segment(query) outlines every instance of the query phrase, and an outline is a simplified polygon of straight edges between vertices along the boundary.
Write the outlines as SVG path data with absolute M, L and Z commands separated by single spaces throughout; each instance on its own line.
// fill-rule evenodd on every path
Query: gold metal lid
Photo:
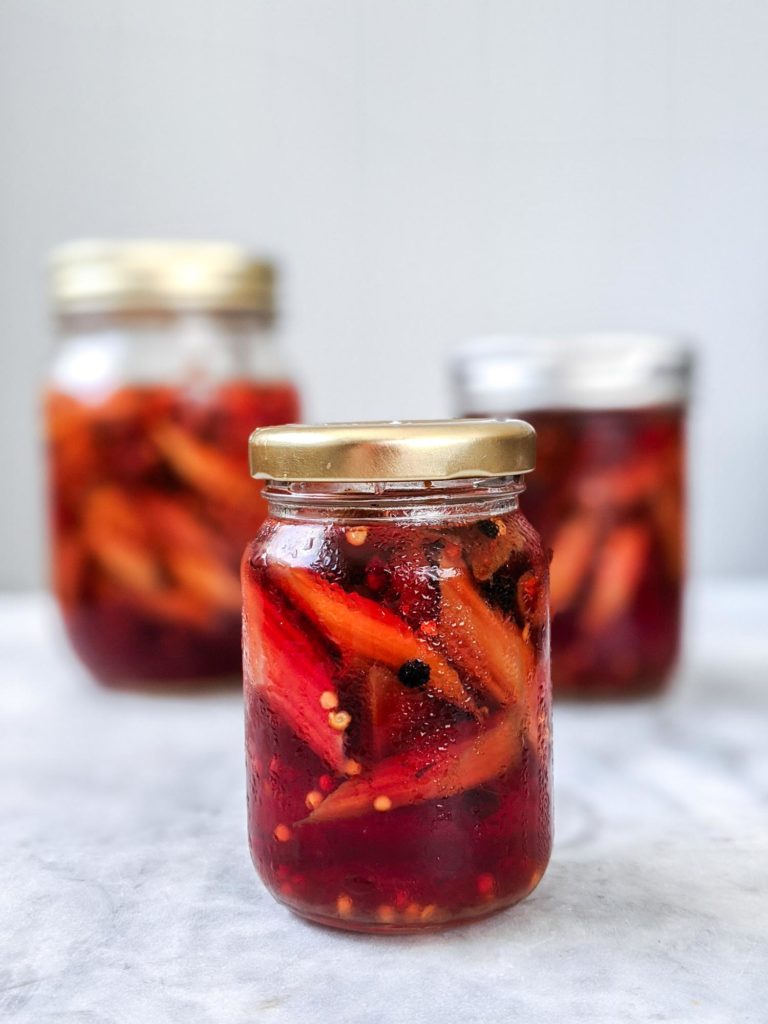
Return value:
M 83 240 L 69 243 L 54 250 L 50 258 L 52 296 L 60 312 L 82 312 L 180 310 L 245 311 L 269 313 L 273 311 L 274 269 L 270 263 L 256 260 L 243 248 L 229 243 L 199 242 Z
M 515 475 L 532 471 L 535 465 L 535 431 L 527 422 L 512 419 L 501 420 L 468 419 L 464 420 L 356 423 L 312 425 L 289 425 L 256 429 L 251 435 L 249 445 L 251 475 L 256 478 L 289 481 L 324 481 L 349 482 L 418 481 Z

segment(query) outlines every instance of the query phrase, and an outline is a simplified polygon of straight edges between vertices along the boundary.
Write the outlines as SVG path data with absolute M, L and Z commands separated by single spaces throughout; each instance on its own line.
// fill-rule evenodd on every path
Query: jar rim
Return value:
M 531 472 L 535 465 L 535 431 L 528 423 L 514 419 L 468 419 L 463 420 L 348 423 L 305 425 L 294 424 L 256 429 L 248 440 L 251 475 L 258 479 L 306 482 L 347 482 L 428 481 L 509 476 Z
M 148 312 L 168 310 L 246 311 L 270 313 L 274 311 L 275 268 L 271 262 L 255 258 L 244 248 L 233 243 L 208 241 L 127 240 L 92 239 L 69 242 L 53 250 L 49 258 L 51 296 L 55 307 L 59 313 L 110 312 Z
M 589 333 L 540 335 L 534 334 L 491 335 L 471 339 L 454 349 L 451 359 L 451 376 L 455 399 L 463 414 L 491 415 L 531 410 L 571 408 L 604 409 L 687 402 L 689 398 L 693 368 L 693 353 L 690 343 L 681 336 L 633 332 L 593 332 Z

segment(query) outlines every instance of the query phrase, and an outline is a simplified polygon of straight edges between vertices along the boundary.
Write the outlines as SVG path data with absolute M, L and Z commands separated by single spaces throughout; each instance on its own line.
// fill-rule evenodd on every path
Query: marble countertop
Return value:
M 241 707 L 238 694 L 175 699 L 104 693 L 89 682 L 64 649 L 52 609 L 44 597 L 4 598 L 0 608 L 0 1019 L 17 1024 L 221 1024 L 338 1022 L 342 1024 L 491 1024 L 677 1022 L 764 1024 L 768 1019 L 768 583 L 722 583 L 702 588 L 693 598 L 687 664 L 674 695 L 663 701 L 620 707 L 558 707 L 555 717 L 556 847 L 550 867 L 537 891 L 518 907 L 474 925 L 421 937 L 357 937 L 306 925 L 272 902 L 250 865 L 246 843 Z

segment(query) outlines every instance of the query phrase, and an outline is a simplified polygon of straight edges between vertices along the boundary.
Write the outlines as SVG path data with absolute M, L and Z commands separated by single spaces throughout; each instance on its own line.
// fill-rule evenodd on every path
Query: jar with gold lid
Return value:
M 539 538 L 517 506 L 525 475 L 534 468 L 535 437 L 521 420 L 332 425 L 258 429 L 249 441 L 252 474 L 267 481 L 268 516 L 243 558 L 244 646 L 249 832 L 253 863 L 273 895 L 298 914 L 327 925 L 362 931 L 405 932 L 434 928 L 491 913 L 525 897 L 545 872 L 551 845 L 548 569 Z
M 263 518 L 264 506 L 258 489 L 244 482 L 246 441 L 253 426 L 295 421 L 299 414 L 298 397 L 277 345 L 273 268 L 233 244 L 93 241 L 72 243 L 54 251 L 51 262 L 52 297 L 58 338 L 45 392 L 53 584 L 70 640 L 81 660 L 99 680 L 113 686 L 199 685 L 239 675 L 239 561 L 245 544 Z

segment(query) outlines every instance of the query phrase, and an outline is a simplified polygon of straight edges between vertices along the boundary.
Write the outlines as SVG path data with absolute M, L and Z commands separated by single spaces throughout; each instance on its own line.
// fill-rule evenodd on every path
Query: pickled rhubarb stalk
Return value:
M 239 582 L 235 573 L 222 565 L 216 560 L 205 555 L 172 550 L 167 553 L 167 561 L 170 572 L 181 585 L 201 600 L 207 602 L 224 613 L 239 612 L 241 605 L 241 594 Z
M 521 754 L 521 740 L 517 719 L 514 715 L 505 714 L 468 739 L 452 742 L 447 736 L 434 738 L 429 745 L 388 758 L 381 762 L 368 774 L 349 779 L 336 789 L 304 820 L 304 824 L 315 824 L 373 813 L 387 812 L 401 807 L 453 796 L 472 789 L 504 774 L 519 761 Z
M 553 554 L 550 570 L 550 597 L 553 615 L 567 608 L 573 603 L 582 587 L 592 566 L 599 535 L 598 519 L 591 513 L 576 513 L 559 527 L 553 538 L 552 544 Z
M 83 515 L 86 533 L 90 530 L 102 527 L 135 539 L 146 539 L 146 529 L 141 509 L 136 505 L 127 491 L 116 485 L 106 484 L 92 489 L 86 498 Z
M 53 547 L 53 568 L 54 586 L 57 597 L 63 606 L 68 607 L 76 602 L 81 584 L 86 563 L 87 555 L 78 539 L 71 537 L 61 536 L 56 538 Z
M 160 566 L 148 548 L 146 534 L 139 511 L 119 488 L 106 486 L 93 491 L 87 500 L 84 512 L 83 536 L 85 547 L 108 575 L 130 591 L 145 593 L 157 589 L 162 583 L 162 572 Z
M 140 595 L 123 594 L 124 602 L 144 615 L 171 623 L 182 623 L 204 632 L 211 627 L 210 606 L 202 603 L 182 587 L 168 586 L 163 589 L 144 592 Z
M 502 705 L 517 703 L 523 706 L 534 657 L 533 649 L 523 638 L 516 624 L 504 618 L 487 604 L 473 583 L 467 571 L 460 562 L 444 559 L 441 568 L 441 606 L 439 639 L 450 659 L 477 680 L 482 689 Z
M 632 602 L 643 577 L 650 546 L 650 537 L 646 526 L 638 524 L 630 524 L 614 529 L 601 548 L 590 591 L 583 614 L 583 625 L 589 632 L 597 632 L 605 628 L 625 613 Z
M 474 704 L 454 669 L 424 641 L 416 637 L 398 616 L 373 601 L 358 594 L 347 592 L 337 585 L 327 582 L 305 569 L 273 565 L 270 569 L 271 575 L 291 601 L 314 620 L 345 655 L 354 654 L 399 670 L 406 661 L 417 660 L 424 662 L 430 669 L 427 687 L 446 700 L 469 712 L 474 711 Z
M 179 476 L 188 484 L 198 491 L 216 498 L 229 505 L 241 505 L 246 508 L 253 499 L 255 491 L 254 485 L 243 473 L 240 463 L 222 454 L 214 448 L 201 442 L 185 430 L 173 424 L 166 423 L 151 432 L 154 442 Z
M 172 497 L 151 493 L 144 493 L 142 500 L 142 507 L 153 532 L 165 547 L 178 547 L 197 553 L 203 552 L 223 555 L 226 550 L 226 545 L 217 533 L 204 525 L 199 514 L 182 504 L 182 499 L 177 496 Z
M 103 529 L 90 531 L 87 541 L 88 549 L 103 570 L 114 580 L 130 591 L 141 593 L 151 592 L 161 586 L 162 578 L 160 567 L 143 546 L 131 540 Z
M 93 581 L 92 585 L 94 597 L 97 603 L 106 607 L 129 609 L 143 618 L 162 622 L 180 623 L 200 631 L 210 629 L 210 607 L 202 603 L 180 587 L 173 585 L 167 585 L 161 589 L 138 591 L 131 590 L 105 573 Z
M 153 534 L 160 541 L 170 574 L 194 595 L 226 613 L 239 612 L 241 607 L 240 583 L 236 570 L 227 563 L 227 552 L 219 538 L 177 500 L 149 494 L 142 504 Z
M 246 441 L 252 426 L 297 418 L 296 397 L 289 385 L 239 381 L 208 388 L 150 385 L 75 396 L 51 390 L 46 399 L 55 588 L 72 641 L 87 665 L 104 681 L 118 685 L 231 678 L 239 661 L 241 604 L 238 565 L 243 548 L 262 522 L 266 511 L 259 485 L 247 479 Z
M 580 482 L 576 491 L 577 501 L 584 509 L 601 510 L 607 506 L 619 511 L 651 498 L 658 490 L 666 474 L 665 460 L 656 455 L 636 459 L 627 463 L 594 472 L 588 475 Z
M 329 716 L 335 713 L 324 695 L 337 696 L 332 661 L 307 640 L 303 632 L 275 607 L 259 588 L 250 585 L 245 592 L 244 615 L 244 656 L 246 684 L 263 695 L 275 714 L 328 765 L 340 773 L 344 772 L 346 761 L 344 753 L 343 732 L 333 728 Z
M 534 628 L 543 628 L 547 623 L 549 611 L 547 601 L 546 588 L 540 576 L 530 569 L 521 575 L 516 585 L 516 602 L 518 609 L 526 624 Z
M 369 669 L 367 677 L 367 690 L 368 700 L 367 705 L 371 720 L 371 724 L 376 732 L 386 725 L 391 716 L 393 707 L 404 688 L 400 685 L 396 675 L 387 667 L 375 662 Z
M 418 690 L 411 690 L 404 686 L 391 669 L 379 663 L 374 663 L 367 671 L 365 682 L 366 708 L 370 728 L 366 731 L 370 738 L 364 743 L 365 749 L 370 749 L 374 761 L 379 761 L 383 758 L 393 754 L 414 721 L 428 714 L 427 703 L 433 699 Z
M 502 520 L 487 520 L 484 533 L 482 526 L 475 527 L 471 532 L 470 538 L 464 545 L 464 554 L 475 578 L 480 581 L 487 581 L 508 561 L 512 554 L 524 548 L 524 539 L 518 531 L 508 530 Z
M 50 443 L 58 444 L 75 434 L 79 435 L 87 426 L 86 415 L 82 404 L 69 395 L 53 392 L 49 392 L 45 397 L 45 404 L 47 435 Z
M 526 694 L 526 700 L 528 712 L 528 719 L 526 723 L 528 739 L 532 749 L 536 751 L 539 757 L 548 758 L 551 735 L 550 703 L 551 699 L 551 686 L 549 657 L 545 656 L 539 660 L 534 669 L 533 677 Z
M 656 496 L 651 507 L 651 512 L 661 545 L 666 569 L 671 579 L 676 581 L 682 579 L 684 568 L 684 519 L 683 504 L 680 496 L 681 486 L 679 482 L 673 487 L 667 486 Z

